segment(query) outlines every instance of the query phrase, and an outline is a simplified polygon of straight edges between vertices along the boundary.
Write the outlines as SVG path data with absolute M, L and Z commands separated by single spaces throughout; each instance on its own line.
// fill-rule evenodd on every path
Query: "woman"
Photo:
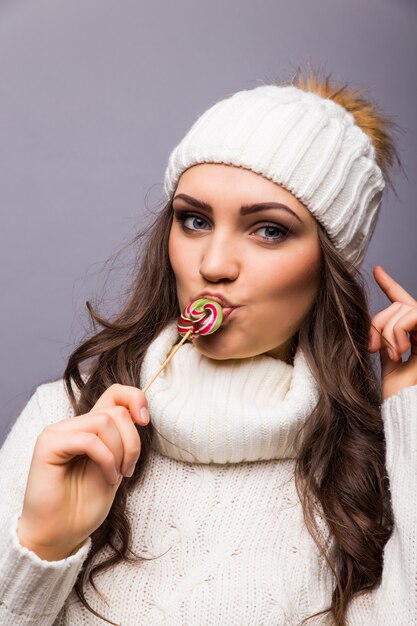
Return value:
M 359 268 L 374 229 L 389 168 L 398 157 L 389 131 L 391 123 L 356 91 L 300 72 L 291 85 L 265 85 L 222 99 L 202 115 L 171 154 L 165 176 L 167 202 L 150 231 L 145 254 L 127 303 L 115 320 L 107 321 L 88 309 L 104 329 L 82 344 L 70 357 L 63 379 L 39 386 L 10 433 L 1 452 L 2 514 L 0 616 L 6 624 L 144 624 L 283 625 L 314 624 L 407 626 L 416 623 L 416 536 L 417 301 L 377 265 L 373 276 L 393 303 L 371 319 Z M 178 341 L 177 316 L 186 305 L 200 296 L 218 300 L 226 317 L 218 332 L 184 344 L 144 394 L 142 390 Z M 372 365 L 371 352 L 381 355 L 381 382 Z M 408 362 L 400 359 L 412 344 Z

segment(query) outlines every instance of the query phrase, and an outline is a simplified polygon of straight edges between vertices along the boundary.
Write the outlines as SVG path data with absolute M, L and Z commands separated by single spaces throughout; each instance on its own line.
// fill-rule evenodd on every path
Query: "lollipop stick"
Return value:
M 190 329 L 182 339 L 179 344 L 177 344 L 173 350 L 164 362 L 156 373 L 145 386 L 143 390 L 145 393 L 152 383 L 157 377 L 174 355 L 176 352 L 181 346 L 189 337 L 193 332 L 193 329 Z

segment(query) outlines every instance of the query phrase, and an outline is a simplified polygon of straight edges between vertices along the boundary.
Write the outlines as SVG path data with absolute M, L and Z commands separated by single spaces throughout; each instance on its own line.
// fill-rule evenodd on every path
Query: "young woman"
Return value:
M 165 176 L 166 203 L 149 232 L 145 252 L 129 297 L 115 320 L 104 320 L 89 306 L 92 316 L 103 328 L 72 353 L 62 379 L 40 385 L 11 430 L 1 452 L 0 624 L 82 625 L 87 624 L 153 625 L 296 626 L 303 624 L 406 626 L 417 623 L 417 301 L 378 265 L 373 276 L 392 303 L 371 319 L 359 268 L 374 229 L 390 167 L 399 160 L 390 131 L 393 124 L 357 91 L 300 71 L 291 85 L 269 84 L 231 95 L 205 111 L 171 154 Z M 178 341 L 177 317 L 188 303 L 203 296 L 220 302 L 225 319 L 217 332 L 185 342 L 145 393 L 143 389 Z M 380 352 L 381 379 L 370 355 Z M 411 345 L 410 358 L 401 359 Z

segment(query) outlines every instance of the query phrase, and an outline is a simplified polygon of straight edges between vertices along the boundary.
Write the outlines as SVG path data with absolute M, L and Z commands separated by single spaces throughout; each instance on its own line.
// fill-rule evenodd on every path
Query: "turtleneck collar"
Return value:
M 247 358 L 224 361 L 216 361 L 201 354 L 192 343 L 185 342 L 146 392 L 154 434 L 152 447 L 165 456 L 193 463 L 217 463 L 221 464 L 276 459 L 295 458 L 296 451 L 294 439 L 298 429 L 314 408 L 319 398 L 319 391 L 301 349 L 297 348 L 293 366 L 265 354 Z M 171 321 L 151 343 L 145 355 L 141 370 L 140 383 L 142 389 L 156 372 L 179 339 L 176 321 Z

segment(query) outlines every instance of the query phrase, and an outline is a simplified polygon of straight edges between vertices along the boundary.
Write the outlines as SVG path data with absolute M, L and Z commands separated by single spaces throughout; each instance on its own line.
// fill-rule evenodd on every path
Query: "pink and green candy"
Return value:
M 223 313 L 221 305 L 216 301 L 206 298 L 200 298 L 188 304 L 178 319 L 178 331 L 180 335 L 184 336 L 188 333 L 193 336 L 200 335 L 208 335 L 214 333 L 221 326 L 223 319 Z

